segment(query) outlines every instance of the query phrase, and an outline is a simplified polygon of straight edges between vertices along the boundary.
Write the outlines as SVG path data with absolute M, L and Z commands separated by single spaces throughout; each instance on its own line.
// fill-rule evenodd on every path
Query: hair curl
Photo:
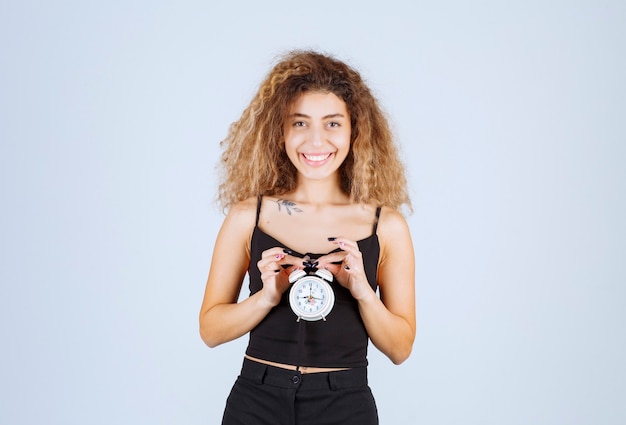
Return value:
M 404 169 L 387 120 L 378 103 L 357 71 L 335 58 L 315 52 L 298 50 L 287 53 L 272 69 L 239 120 L 231 125 L 227 136 L 220 144 L 223 150 L 221 158 L 221 181 L 218 191 L 218 201 L 226 211 L 234 204 L 252 196 L 265 195 L 279 196 L 296 188 L 297 172 L 284 150 L 284 120 L 292 103 L 304 92 L 326 92 L 333 93 L 345 102 L 351 119 L 351 149 L 340 168 L 341 187 L 354 203 L 372 203 L 398 209 L 403 205 L 411 209 Z

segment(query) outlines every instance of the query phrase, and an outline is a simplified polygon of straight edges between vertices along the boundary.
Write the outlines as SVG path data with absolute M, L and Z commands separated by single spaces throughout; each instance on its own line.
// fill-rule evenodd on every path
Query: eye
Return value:
M 340 127 L 340 124 L 337 122 L 329 122 L 328 125 L 330 127 Z
M 303 127 L 307 124 L 305 122 L 301 121 L 297 121 L 293 123 L 293 126 L 296 127 Z

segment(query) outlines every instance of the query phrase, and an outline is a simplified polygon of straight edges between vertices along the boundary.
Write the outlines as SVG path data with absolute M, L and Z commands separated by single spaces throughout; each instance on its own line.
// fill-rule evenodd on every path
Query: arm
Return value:
M 250 239 L 255 220 L 256 200 L 252 199 L 235 205 L 228 214 L 217 236 L 204 297 L 199 317 L 200 335 L 204 342 L 211 347 L 233 340 L 247 333 L 257 325 L 279 301 L 287 279 L 283 272 L 278 274 L 274 271 L 280 269 L 279 263 L 285 257 L 280 248 L 274 248 L 265 252 L 258 264 L 262 271 L 263 289 L 239 303 L 237 303 L 243 280 L 250 263 Z
M 381 243 L 381 255 L 378 271 L 378 279 L 380 299 L 371 290 L 369 295 L 359 301 L 359 308 L 370 337 L 374 345 L 391 359 L 394 364 L 399 364 L 408 358 L 411 353 L 416 331 L 415 298 L 415 263 L 413 246 L 407 223 L 401 215 L 394 211 L 388 211 L 379 225 L 379 239 Z
M 395 364 L 401 364 L 411 353 L 416 331 L 414 267 L 414 253 L 409 230 L 405 220 L 398 212 L 385 208 L 379 222 L 378 233 L 381 246 L 381 253 L 378 269 L 378 283 L 381 296 L 380 299 L 371 288 L 364 273 L 361 253 L 355 242 L 339 238 L 335 241 L 345 253 L 342 266 L 325 265 L 333 272 L 340 283 L 348 288 L 358 302 L 360 313 L 370 338 L 374 345 Z M 329 257 L 329 261 L 337 260 Z

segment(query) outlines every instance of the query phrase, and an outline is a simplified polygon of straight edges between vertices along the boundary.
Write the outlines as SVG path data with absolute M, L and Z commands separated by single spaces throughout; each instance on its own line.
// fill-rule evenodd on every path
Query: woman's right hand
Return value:
M 297 269 L 298 259 L 288 254 L 289 250 L 278 247 L 274 247 L 267 250 L 262 253 L 261 259 L 257 262 L 257 266 L 261 274 L 261 279 L 263 283 L 262 291 L 264 298 L 270 305 L 275 306 L 280 302 L 282 295 L 290 286 L 289 275 L 293 270 Z

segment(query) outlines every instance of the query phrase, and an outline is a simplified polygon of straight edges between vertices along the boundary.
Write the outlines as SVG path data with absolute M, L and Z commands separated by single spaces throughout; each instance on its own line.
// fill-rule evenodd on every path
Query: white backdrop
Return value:
M 198 337 L 197 320 L 214 239 L 223 217 L 214 203 L 218 144 L 245 107 L 276 56 L 291 48 L 313 48 L 334 54 L 361 70 L 390 116 L 409 170 L 416 213 L 408 217 L 416 246 L 418 331 L 412 357 L 398 367 L 370 348 L 370 376 L 383 424 L 471 425 L 498 424 L 626 424 L 626 312 L 626 200 L 626 83 L 626 9 L 624 1 L 528 1 L 353 2 L 260 2 L 221 4 L 209 1 L 27 1 L 0 3 L 0 196 L 0 424 L 218 424 L 227 394 L 240 368 L 246 338 L 209 350 Z

